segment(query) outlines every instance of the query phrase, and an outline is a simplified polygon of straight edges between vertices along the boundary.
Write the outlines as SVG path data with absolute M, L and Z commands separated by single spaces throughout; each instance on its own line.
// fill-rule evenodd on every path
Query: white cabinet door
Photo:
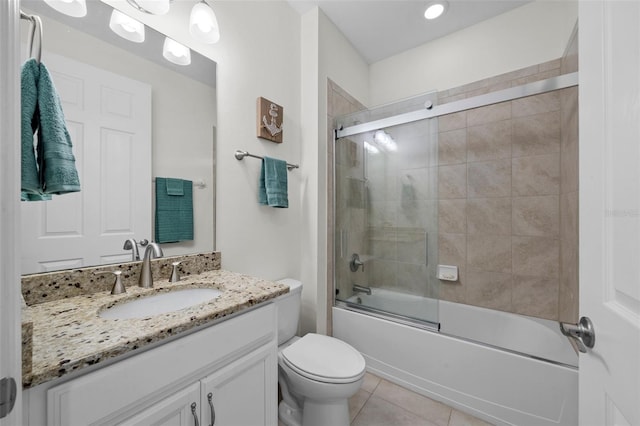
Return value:
M 200 399 L 200 383 L 195 383 L 190 386 L 162 400 L 118 425 L 125 426 L 189 426 L 201 424 L 200 419 L 200 408 L 197 404 Z
M 636 1 L 581 1 L 579 6 L 580 36 L 580 196 L 580 315 L 591 317 L 595 331 L 595 347 L 580 356 L 579 370 L 580 426 L 640 426 L 640 135 L 640 3 Z
M 201 381 L 201 390 L 202 424 L 210 425 L 239 426 L 275 426 L 277 422 L 277 374 L 276 351 L 273 345 L 266 345 L 224 367 Z

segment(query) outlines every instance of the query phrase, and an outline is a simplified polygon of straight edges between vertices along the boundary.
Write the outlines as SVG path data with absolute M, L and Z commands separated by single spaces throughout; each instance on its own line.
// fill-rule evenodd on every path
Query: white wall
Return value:
M 45 37 L 43 45 L 45 52 L 49 51 L 148 84 L 152 87 L 152 143 L 153 147 L 152 176 L 163 176 L 205 181 L 207 185 L 205 189 L 194 188 L 194 241 L 162 245 L 165 255 L 206 252 L 214 248 L 213 202 L 215 183 L 213 172 L 213 128 L 216 124 L 216 89 L 140 57 L 79 31 L 41 14 Z M 22 40 L 27 40 L 27 25 L 22 25 Z M 139 237 L 153 239 L 153 234 Z M 150 191 L 153 186 L 150 180 L 148 184 Z
M 318 242 L 319 235 L 318 200 L 320 196 L 319 189 L 320 157 L 319 136 L 320 131 L 318 119 L 321 115 L 319 84 L 319 27 L 318 16 L 319 10 L 316 8 L 303 16 L 301 20 L 301 60 L 302 79 L 301 84 L 302 130 L 301 173 L 303 177 L 302 185 L 300 189 L 302 202 L 301 231 L 302 238 L 301 245 L 301 279 L 303 283 L 302 304 L 300 323 L 301 334 L 318 329 L 317 316 L 322 309 L 318 307 L 318 303 L 321 299 L 318 275 L 323 265 L 317 260 L 323 255 Z
M 465 29 L 370 65 L 370 106 L 380 105 L 434 90 L 443 90 L 558 58 L 562 56 L 576 21 L 578 9 L 577 1 L 559 0 L 538 0 Z
M 328 148 L 327 144 L 331 123 L 327 123 L 327 79 L 330 78 L 364 103 L 368 100 L 368 66 L 339 30 L 335 26 L 320 9 L 314 8 L 302 17 L 302 72 L 303 140 L 302 163 L 304 171 L 302 231 L 304 235 L 302 253 L 303 309 L 301 327 L 302 332 L 317 331 L 322 333 L 326 332 L 327 314 L 327 245 L 328 203 L 329 192 L 327 186 Z
M 217 99 L 218 105 L 216 215 L 216 248 L 222 252 L 222 266 L 226 269 L 272 279 L 288 276 L 299 279 L 302 241 L 301 222 L 301 187 L 304 170 L 295 170 L 289 173 L 289 209 L 277 209 L 258 204 L 258 184 L 260 161 L 249 157 L 240 162 L 233 157 L 234 150 L 241 149 L 256 154 L 280 158 L 298 164 L 301 160 L 301 66 L 300 17 L 285 1 L 218 1 L 211 3 L 221 28 L 221 39 L 217 44 L 207 45 L 195 41 L 188 32 L 188 18 L 190 9 L 196 1 L 178 1 L 173 3 L 171 13 L 166 16 L 152 16 L 131 12 L 131 7 L 115 0 L 107 0 L 115 6 L 217 62 Z M 284 139 L 282 145 L 256 138 L 256 100 L 260 95 L 284 107 Z

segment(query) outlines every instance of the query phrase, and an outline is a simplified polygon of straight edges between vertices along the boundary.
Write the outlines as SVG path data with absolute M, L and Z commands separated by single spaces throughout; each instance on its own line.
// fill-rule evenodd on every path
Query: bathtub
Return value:
M 367 369 L 373 373 L 429 397 L 498 425 L 538 426 L 549 425 L 578 425 L 578 383 L 577 356 L 555 322 L 454 303 L 425 298 L 374 288 L 371 295 L 357 294 L 346 303 L 340 302 L 333 309 L 333 335 L 358 349 L 367 360 Z M 404 305 L 410 314 L 410 309 L 439 309 L 440 332 L 412 326 L 356 311 L 358 296 L 363 304 L 381 310 L 388 309 L 401 313 Z

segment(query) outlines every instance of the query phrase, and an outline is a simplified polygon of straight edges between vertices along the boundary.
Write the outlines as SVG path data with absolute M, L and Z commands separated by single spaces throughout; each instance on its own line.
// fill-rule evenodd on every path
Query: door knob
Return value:
M 591 321 L 588 317 L 582 316 L 578 324 L 564 323 L 560 322 L 560 329 L 562 334 L 573 339 L 577 343 L 579 351 L 583 353 L 587 353 L 587 348 L 593 348 L 595 344 L 595 331 Z

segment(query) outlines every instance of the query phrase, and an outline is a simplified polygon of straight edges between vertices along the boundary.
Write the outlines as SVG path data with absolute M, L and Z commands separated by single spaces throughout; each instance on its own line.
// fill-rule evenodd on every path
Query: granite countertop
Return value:
M 249 276 L 222 270 L 213 270 L 190 276 L 177 283 L 170 283 L 166 280 L 157 280 L 152 289 L 145 289 L 135 286 L 128 287 L 126 294 L 112 295 L 108 292 L 101 292 L 52 301 L 27 307 L 25 313 L 33 325 L 32 340 L 32 363 L 30 371 L 23 373 L 23 388 L 29 388 L 103 361 L 126 353 L 243 310 L 288 292 L 288 286 Z M 141 319 L 103 319 L 98 316 L 99 312 L 119 303 L 137 299 L 143 296 L 189 288 L 213 288 L 223 291 L 222 295 L 211 301 L 169 313 Z

